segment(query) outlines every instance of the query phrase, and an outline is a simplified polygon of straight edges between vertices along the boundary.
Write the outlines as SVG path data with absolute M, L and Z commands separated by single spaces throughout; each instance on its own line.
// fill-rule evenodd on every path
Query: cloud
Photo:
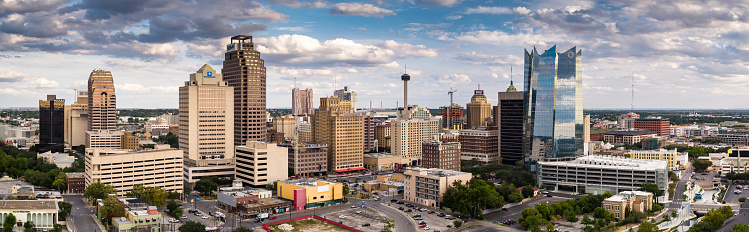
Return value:
M 26 76 L 25 74 L 18 72 L 13 71 L 9 69 L 1 68 L 0 69 L 0 83 L 6 82 L 7 83 L 21 82 Z
M 484 53 L 471 52 L 469 53 L 461 53 L 456 56 L 455 59 L 466 63 L 481 65 L 522 65 L 524 62 L 523 58 L 513 55 L 505 55 L 501 56 L 484 54 Z
M 513 10 L 509 8 L 505 7 L 491 7 L 479 6 L 475 8 L 468 8 L 465 12 L 465 14 L 512 14 Z
M 284 5 L 289 6 L 295 8 L 322 8 L 326 6 L 328 2 L 319 0 L 317 1 L 310 1 L 288 0 L 265 0 L 265 1 L 275 5 Z
M 423 45 L 414 45 L 388 40 L 378 44 L 362 44 L 351 40 L 339 38 L 322 42 L 314 38 L 308 36 L 296 35 L 282 35 L 275 37 L 257 38 L 255 43 L 259 52 L 264 55 L 266 62 L 273 63 L 280 63 L 288 65 L 315 67 L 325 66 L 329 67 L 334 66 L 348 66 L 365 67 L 384 66 L 398 59 L 409 57 L 433 57 L 438 55 L 437 50 L 428 48 Z
M 23 89 L 5 88 L 0 88 L 0 95 L 19 95 L 26 96 L 37 95 L 37 93 L 35 92 Z
M 460 15 L 449 15 L 445 17 L 445 19 L 450 20 L 457 20 L 462 18 L 464 16 Z
M 437 82 L 444 85 L 456 85 L 470 83 L 471 81 L 470 77 L 468 75 L 462 74 L 451 74 L 449 75 L 444 75 L 437 79 Z
M 299 26 L 295 27 L 277 27 L 273 29 L 284 31 L 297 32 L 297 33 L 301 32 L 305 32 L 309 31 L 304 27 Z
M 42 88 L 57 88 L 59 85 L 57 81 L 49 80 L 45 78 L 40 78 L 31 81 L 30 84 L 31 87 Z
M 298 76 L 302 75 L 305 76 L 332 75 L 333 73 L 331 69 L 300 69 L 283 67 L 279 67 L 271 66 L 272 67 L 268 67 L 268 68 L 277 72 L 283 75 L 294 76 Z
M 115 83 L 115 90 L 119 92 L 138 93 L 147 93 L 170 94 L 174 94 L 178 93 L 179 86 L 152 86 L 146 87 L 140 84 L 134 83 Z
M 347 16 L 350 15 L 370 17 L 383 17 L 389 15 L 396 15 L 393 11 L 375 6 L 371 4 L 351 3 L 339 3 L 332 6 L 328 14 L 337 15 L 343 15 Z
M 461 2 L 461 0 L 415 0 L 415 3 L 418 4 L 434 5 L 441 6 L 451 6 L 457 4 Z

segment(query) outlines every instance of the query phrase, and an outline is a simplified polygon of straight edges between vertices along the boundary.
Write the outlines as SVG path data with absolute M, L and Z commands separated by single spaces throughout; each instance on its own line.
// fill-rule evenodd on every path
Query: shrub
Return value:
M 737 200 L 740 202 L 745 202 L 746 201 L 746 197 L 741 197 Z

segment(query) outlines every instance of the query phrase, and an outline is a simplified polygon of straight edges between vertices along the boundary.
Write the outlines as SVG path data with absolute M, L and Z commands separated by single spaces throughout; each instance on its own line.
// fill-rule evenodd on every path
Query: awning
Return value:
M 340 170 L 336 170 L 336 172 L 346 172 L 350 170 L 351 169 L 338 169 Z
M 366 168 L 362 167 L 359 167 L 355 168 L 350 168 L 349 171 L 363 170 Z

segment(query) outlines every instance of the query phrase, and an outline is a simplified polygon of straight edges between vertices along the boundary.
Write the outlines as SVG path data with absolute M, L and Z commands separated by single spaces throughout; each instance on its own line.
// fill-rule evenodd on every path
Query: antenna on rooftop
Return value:
M 294 77 L 294 89 L 298 88 L 297 87 L 297 84 L 296 77 Z

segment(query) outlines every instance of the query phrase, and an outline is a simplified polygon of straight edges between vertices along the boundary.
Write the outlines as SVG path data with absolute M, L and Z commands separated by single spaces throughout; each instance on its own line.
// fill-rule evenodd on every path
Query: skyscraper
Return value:
M 530 52 L 525 51 L 524 89 L 525 145 L 524 166 L 533 172 L 537 172 L 536 165 L 539 160 L 545 158 L 555 158 L 574 157 L 583 155 L 583 136 L 582 79 L 582 52 L 574 47 L 564 52 L 557 52 L 556 45 L 539 55 L 535 48 Z
M 335 90 L 334 92 L 334 96 L 338 97 L 341 101 L 347 101 L 351 102 L 352 110 L 352 111 L 356 111 L 357 107 L 356 109 L 357 96 L 356 92 L 350 90 L 349 86 L 344 86 L 344 88 L 343 89 Z
M 252 36 L 240 35 L 231 37 L 226 51 L 222 69 L 223 79 L 230 86 L 234 88 L 234 144 L 243 145 L 247 141 L 266 141 L 266 69 L 264 65 L 264 60 L 260 58 L 260 53 L 254 49 L 254 44 L 252 41 Z
M 47 100 L 39 100 L 39 143 L 35 146 L 37 153 L 43 153 L 48 151 L 57 152 L 64 152 L 64 99 L 56 99 L 56 95 L 47 95 Z
M 351 102 L 341 100 L 334 96 L 325 98 L 321 98 L 319 109 L 313 117 L 312 128 L 313 139 L 315 143 L 328 145 L 328 170 L 332 172 L 343 172 L 354 171 L 364 169 L 363 164 L 363 136 L 364 120 L 362 115 L 357 113 L 350 113 L 352 109 Z
M 116 98 L 112 75 L 110 71 L 99 70 L 92 71 L 88 80 L 88 127 L 87 131 L 110 130 L 116 130 Z
M 513 165 L 517 162 L 522 160 L 523 156 L 523 97 L 523 91 L 517 91 L 512 82 L 506 91 L 498 93 L 498 105 L 495 109 L 494 116 L 494 120 L 499 132 L 498 139 L 499 154 L 502 159 L 502 163 L 506 164 Z
M 449 129 L 462 129 L 465 122 L 464 113 L 463 115 L 464 108 L 457 104 L 453 104 L 449 106 L 443 106 L 439 108 L 439 114 L 442 118 L 441 127 Z
M 190 80 L 185 82 L 185 85 L 179 88 L 179 146 L 184 156 L 184 178 L 189 183 L 193 183 L 206 176 L 213 176 L 230 178 L 234 177 L 234 146 L 234 90 L 222 78 L 222 74 L 218 74 L 211 66 L 204 64 L 196 73 L 190 74 Z
M 314 114 L 314 106 L 313 89 L 301 89 L 293 88 L 292 91 L 292 113 L 294 116 L 303 115 L 310 115 Z
M 66 105 L 64 110 L 65 118 L 65 141 L 72 146 L 80 146 L 85 145 L 85 133 L 88 128 L 88 90 L 76 90 L 76 102 L 70 105 Z
M 475 90 L 470 103 L 468 103 L 466 107 L 467 109 L 466 115 L 467 123 L 466 127 L 469 129 L 483 126 L 487 126 L 490 122 L 491 114 L 491 104 L 487 102 L 487 99 L 482 90 L 478 89 L 480 90 Z

